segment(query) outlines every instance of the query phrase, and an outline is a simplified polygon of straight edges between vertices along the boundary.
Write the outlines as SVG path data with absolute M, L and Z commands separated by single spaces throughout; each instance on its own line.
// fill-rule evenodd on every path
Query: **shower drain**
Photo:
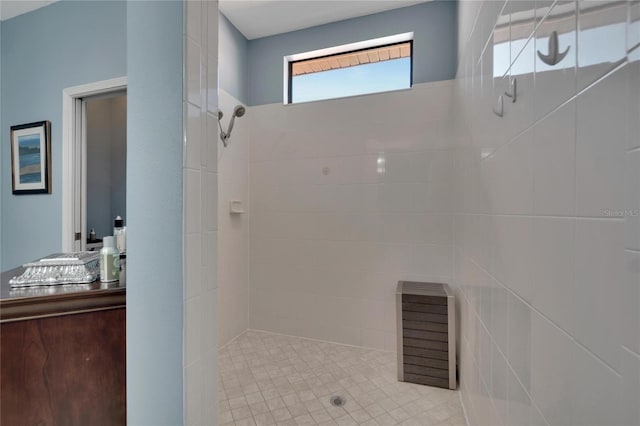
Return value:
M 332 406 L 340 407 L 344 405 L 346 402 L 346 400 L 342 397 L 337 395 L 330 397 L 330 402 Z

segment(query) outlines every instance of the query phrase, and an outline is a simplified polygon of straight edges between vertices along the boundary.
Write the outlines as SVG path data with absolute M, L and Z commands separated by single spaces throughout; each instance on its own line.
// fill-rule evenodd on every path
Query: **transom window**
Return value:
M 285 57 L 285 84 L 284 103 L 296 103 L 344 97 L 411 88 L 412 82 L 413 32 L 392 36 L 289 56 Z

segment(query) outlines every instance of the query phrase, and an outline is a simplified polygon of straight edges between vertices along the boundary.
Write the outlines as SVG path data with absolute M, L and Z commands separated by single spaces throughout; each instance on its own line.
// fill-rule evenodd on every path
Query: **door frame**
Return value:
M 82 98 L 97 95 L 125 90 L 127 86 L 127 77 L 125 76 L 67 88 L 63 89 L 62 100 L 63 105 L 62 128 L 62 180 L 61 184 L 62 198 L 62 252 L 72 252 L 80 250 L 76 243 L 76 233 L 80 232 L 80 241 L 86 240 L 86 230 L 82 223 L 86 218 L 86 204 L 81 201 L 86 199 L 86 171 L 77 165 L 86 164 L 86 152 L 82 149 L 84 126 L 82 120 Z

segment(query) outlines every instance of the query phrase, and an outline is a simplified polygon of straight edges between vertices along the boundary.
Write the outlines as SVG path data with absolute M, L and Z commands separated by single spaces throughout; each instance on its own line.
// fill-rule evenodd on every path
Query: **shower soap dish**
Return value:
M 21 275 L 10 279 L 9 283 L 12 288 L 59 285 L 64 284 L 73 284 L 90 283 L 96 280 L 99 276 L 99 252 L 86 252 L 64 253 L 53 254 L 39 260 L 27 263 L 22 266 L 27 270 Z
M 242 201 L 240 200 L 231 200 L 229 204 L 230 208 L 230 214 L 241 214 L 245 213 L 245 212 Z

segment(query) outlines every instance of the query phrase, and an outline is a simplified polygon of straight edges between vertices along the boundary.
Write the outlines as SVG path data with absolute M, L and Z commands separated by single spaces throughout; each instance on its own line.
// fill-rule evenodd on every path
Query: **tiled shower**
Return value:
M 550 1 L 510 1 L 506 2 L 462 2 L 459 6 L 459 69 L 454 92 L 455 202 L 454 213 L 455 251 L 454 282 L 458 290 L 461 316 L 460 389 L 470 424 L 634 425 L 639 423 L 640 379 L 640 234 L 639 229 L 640 161 L 640 2 Z M 555 31 L 565 58 L 553 67 L 543 62 L 541 57 L 549 52 Z M 514 93 L 509 81 L 516 81 L 516 99 L 504 95 Z
M 257 362 L 255 352 L 283 345 L 304 349 L 314 344 L 279 334 L 368 348 L 383 357 L 395 349 L 395 283 L 399 280 L 448 282 L 456 291 L 458 313 L 459 393 L 469 425 L 638 425 L 640 419 L 640 1 L 458 1 L 458 72 L 455 80 L 415 85 L 412 90 L 288 106 L 277 103 L 249 107 L 229 145 L 219 156 L 218 253 L 219 266 L 217 322 L 220 365 L 236 393 L 243 376 L 233 370 L 234 353 L 240 366 Z M 269 391 L 251 391 L 221 399 L 225 404 L 238 397 L 266 403 Z M 239 217 L 229 217 L 228 202 L 240 198 L 248 211 Z M 225 113 L 240 101 L 221 89 L 218 102 Z M 562 59 L 552 66 L 543 61 L 557 38 Z M 232 406 L 222 406 L 226 421 L 234 421 Z M 241 419 L 247 423 L 265 418 L 249 413 Z M 388 422 L 399 425 L 410 418 L 397 419 Z M 229 388 L 221 378 L 222 393 Z

